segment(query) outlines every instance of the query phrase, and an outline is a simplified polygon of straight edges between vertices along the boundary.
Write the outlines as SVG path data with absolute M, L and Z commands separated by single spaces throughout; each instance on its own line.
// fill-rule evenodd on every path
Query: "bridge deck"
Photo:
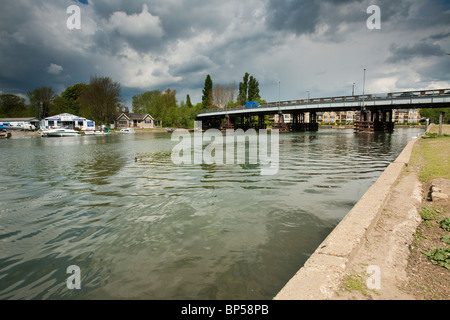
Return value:
M 257 108 L 246 108 L 243 106 L 221 110 L 210 111 L 202 113 L 197 116 L 198 119 L 230 116 L 268 114 L 300 112 L 350 111 L 360 110 L 364 107 L 369 110 L 378 109 L 405 109 L 428 108 L 440 108 L 450 106 L 450 89 L 441 89 L 437 90 L 413 91 L 398 93 L 390 93 L 382 95 L 348 96 L 341 97 L 319 98 L 299 100 L 276 102 L 266 103 Z

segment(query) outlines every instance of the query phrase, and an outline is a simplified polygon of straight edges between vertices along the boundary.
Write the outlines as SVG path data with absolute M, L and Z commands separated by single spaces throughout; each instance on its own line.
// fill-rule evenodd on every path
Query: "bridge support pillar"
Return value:
M 317 121 L 317 113 L 315 112 L 310 112 L 308 128 L 308 131 L 318 131 L 319 129 L 319 125 Z
M 394 129 L 394 124 L 392 120 L 392 110 L 388 110 L 382 109 L 383 110 L 361 111 L 361 112 L 359 121 L 356 121 L 354 127 L 354 133 L 368 133 L 379 132 L 392 133 Z
M 284 120 L 284 116 L 282 112 L 279 112 L 278 115 L 278 122 L 274 122 L 273 125 L 273 129 L 277 129 L 281 132 L 288 132 L 289 130 Z

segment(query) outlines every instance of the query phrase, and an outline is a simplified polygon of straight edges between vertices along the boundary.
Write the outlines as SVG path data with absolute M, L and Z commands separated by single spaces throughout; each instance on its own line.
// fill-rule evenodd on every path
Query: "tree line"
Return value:
M 29 103 L 21 96 L 10 94 L 0 94 L 0 118 L 12 118 L 35 117 L 39 119 L 58 114 L 67 113 L 78 115 L 93 120 L 97 123 L 108 125 L 114 121 L 121 112 L 119 108 L 121 101 L 121 88 L 120 84 L 107 77 L 92 76 L 89 84 L 81 83 L 74 84 L 57 96 L 51 87 L 41 87 L 28 92 L 27 96 Z M 259 83 L 256 78 L 246 72 L 238 85 L 235 81 L 227 84 L 218 83 L 214 85 L 211 76 L 207 74 L 202 93 L 202 101 L 193 106 L 189 95 L 186 96 L 186 100 L 178 103 L 176 97 L 176 90 L 168 89 L 164 91 L 156 90 L 149 91 L 133 96 L 132 104 L 134 113 L 148 113 L 166 127 L 177 127 L 192 128 L 196 117 L 198 113 L 217 108 L 222 109 L 235 106 L 242 106 L 248 101 L 266 102 L 260 97 Z M 439 111 L 445 111 L 444 123 L 450 123 L 450 108 L 442 109 L 421 109 L 420 114 L 435 123 L 439 122 Z
M 16 95 L 6 94 L 0 95 L 0 117 L 7 118 L 34 117 L 38 119 L 43 119 L 49 116 L 64 113 L 68 113 L 78 115 L 95 121 L 100 124 L 109 124 L 114 121 L 117 115 L 118 106 L 121 101 L 121 85 L 107 77 L 100 77 L 96 76 L 92 77 L 89 84 L 79 83 L 69 87 L 59 95 L 56 95 L 52 87 L 40 87 L 28 92 L 27 97 L 30 103 L 26 104 L 25 99 Z
M 133 111 L 139 113 L 149 113 L 156 119 L 160 120 L 164 126 L 192 128 L 197 115 L 202 112 L 217 108 L 222 109 L 232 106 L 243 105 L 248 101 L 266 102 L 261 100 L 258 81 L 247 73 L 244 74 L 243 81 L 239 83 L 239 90 L 237 96 L 236 93 L 238 87 L 234 81 L 228 84 L 214 84 L 210 75 L 206 76 L 204 87 L 202 91 L 202 101 L 198 103 L 194 106 L 191 102 L 189 94 L 186 97 L 186 101 L 182 101 L 177 103 L 175 90 L 168 89 L 164 92 L 157 90 L 150 91 L 137 95 L 133 96 Z
M 121 93 L 121 88 L 120 84 L 107 77 L 92 76 L 89 84 L 78 83 L 68 87 L 59 95 L 55 93 L 52 87 L 41 87 L 27 92 L 28 104 L 24 97 L 10 94 L 0 94 L 0 118 L 11 118 L 34 117 L 41 119 L 54 115 L 64 113 L 69 113 L 93 120 L 97 123 L 108 125 L 114 121 L 120 113 Z M 165 127 L 180 127 L 191 128 L 198 113 L 215 108 L 224 108 L 239 105 L 244 105 L 246 101 L 261 101 L 258 80 L 246 73 L 238 86 L 235 81 L 228 84 L 213 84 L 211 77 L 207 75 L 203 92 L 202 101 L 193 106 L 189 95 L 187 95 L 185 101 L 177 102 L 175 90 L 168 89 L 164 91 L 152 90 L 133 96 L 132 102 L 133 112 L 138 113 L 148 113 Z
M 199 110 L 206 111 L 215 108 L 223 109 L 228 107 L 245 105 L 246 102 L 251 101 L 256 101 L 261 103 L 266 101 L 261 99 L 259 87 L 259 82 L 252 76 L 246 72 L 243 78 L 243 81 L 237 86 L 235 82 L 225 85 L 217 84 L 213 86 L 213 82 L 209 74 L 207 75 L 204 86 L 201 106 Z M 235 101 L 234 98 L 237 89 L 239 90 Z

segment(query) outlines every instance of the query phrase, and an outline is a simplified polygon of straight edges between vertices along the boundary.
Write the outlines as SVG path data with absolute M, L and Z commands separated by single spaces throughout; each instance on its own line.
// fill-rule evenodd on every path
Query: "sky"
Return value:
M 209 73 L 214 84 L 240 83 L 246 71 L 258 80 L 262 99 L 268 102 L 318 97 L 351 95 L 354 86 L 355 95 L 364 92 L 373 94 L 411 90 L 450 88 L 450 0 L 320 0 L 219 0 L 132 0 L 3 0 L 0 15 L 0 92 L 25 96 L 27 92 L 42 86 L 51 86 L 57 95 L 75 83 L 88 83 L 93 76 L 108 77 L 121 84 L 123 103 L 131 107 L 132 96 L 151 90 L 177 90 L 177 101 L 185 101 L 188 93 L 194 104 L 201 101 L 205 78 Z M 372 4 L 380 8 L 380 14 L 368 9 Z M 67 9 L 74 5 L 79 8 L 79 15 Z M 79 29 L 73 26 L 79 21 Z M 372 28 L 377 22 L 380 28 Z

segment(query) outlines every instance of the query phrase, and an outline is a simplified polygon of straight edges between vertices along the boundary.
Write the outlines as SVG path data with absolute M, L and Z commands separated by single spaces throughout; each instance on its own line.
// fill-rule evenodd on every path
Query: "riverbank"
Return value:
M 330 299 L 335 300 L 358 299 L 386 299 L 390 300 L 405 299 L 449 299 L 450 272 L 446 269 L 430 262 L 423 252 L 433 245 L 441 245 L 438 219 L 450 217 L 448 199 L 450 193 L 448 179 L 438 179 L 438 176 L 448 171 L 448 154 L 450 138 L 428 139 L 418 138 L 408 144 L 400 155 L 386 170 L 355 206 L 318 248 L 305 264 L 277 295 L 275 299 L 279 300 L 298 299 Z M 420 213 L 420 208 L 438 206 L 439 216 L 431 223 L 427 221 L 426 231 Z M 423 151 L 420 147 L 432 143 L 432 152 L 438 159 L 421 158 Z M 428 190 L 431 184 L 435 184 L 435 194 L 439 194 L 432 203 L 427 203 Z M 424 181 L 422 175 L 431 166 L 434 173 L 433 179 Z M 422 240 L 430 238 L 432 233 L 434 241 L 427 244 Z M 437 170 L 431 160 L 444 165 Z M 446 126 L 444 133 L 450 131 L 450 126 Z M 436 126 L 431 128 L 432 132 L 438 130 Z
M 26 138 L 30 138 L 41 137 L 41 136 L 40 132 L 36 131 L 12 131 L 10 137 L 10 139 Z M 141 134 L 160 133 L 166 133 L 168 129 L 162 128 L 154 128 L 152 129 L 136 129 L 135 132 L 137 134 Z M 111 131 L 112 134 L 116 134 L 119 132 L 117 131 Z

